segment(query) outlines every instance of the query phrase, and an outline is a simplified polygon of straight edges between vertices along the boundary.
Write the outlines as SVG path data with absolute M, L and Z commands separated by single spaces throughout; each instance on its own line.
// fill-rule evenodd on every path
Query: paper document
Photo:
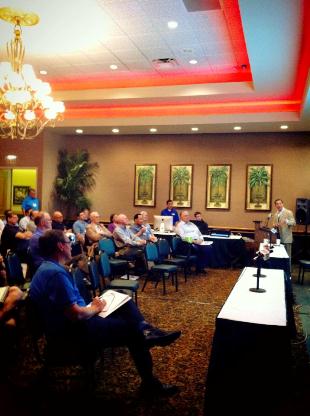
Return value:
M 106 303 L 105 307 L 104 308 L 98 315 L 104 318 L 106 317 L 123 305 L 131 299 L 129 295 L 112 290 L 107 290 L 107 291 L 103 293 L 100 297 L 100 299 L 105 301 Z

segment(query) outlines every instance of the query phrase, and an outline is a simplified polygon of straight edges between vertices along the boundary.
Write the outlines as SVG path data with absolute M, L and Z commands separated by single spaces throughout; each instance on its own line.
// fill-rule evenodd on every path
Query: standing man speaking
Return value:
M 291 259 L 293 236 L 292 229 L 296 224 L 294 216 L 292 212 L 284 207 L 282 199 L 276 199 L 274 202 L 277 211 L 274 215 L 274 226 L 279 231 L 281 243 L 283 243 L 290 258 Z

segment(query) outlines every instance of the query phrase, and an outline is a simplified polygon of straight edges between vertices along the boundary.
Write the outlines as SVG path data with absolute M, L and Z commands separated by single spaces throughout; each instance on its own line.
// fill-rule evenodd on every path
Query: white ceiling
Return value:
M 117 127 L 121 134 L 147 134 L 150 127 L 157 127 L 156 134 L 177 133 L 192 133 L 191 126 L 199 127 L 198 133 L 231 132 L 236 124 L 242 126 L 242 132 L 263 131 L 279 131 L 280 124 L 288 124 L 288 131 L 310 131 L 309 67 L 310 41 L 304 18 L 309 11 L 309 2 L 300 0 L 173 0 L 11 0 L 7 2 L 1 1 L 1 7 L 12 6 L 39 13 L 40 23 L 36 26 L 23 28 L 23 38 L 26 50 L 25 62 L 33 64 L 38 76 L 52 83 L 54 98 L 64 100 L 67 109 L 64 121 L 57 123 L 55 131 L 65 134 L 72 134 L 75 128 L 83 128 L 85 134 L 111 134 L 111 129 Z M 12 37 L 12 25 L 0 21 L 1 44 L 0 58 L 5 61 L 5 42 Z M 297 93 L 297 81 L 303 70 L 309 78 L 302 84 L 302 92 Z M 153 59 L 170 58 L 174 60 L 171 65 L 154 63 Z M 178 22 L 177 29 L 169 29 L 167 23 L 172 20 Z M 204 10 L 190 11 L 185 7 L 203 6 Z M 117 71 L 110 69 L 111 64 L 118 65 Z M 43 69 L 49 73 L 45 76 L 38 74 Z M 192 58 L 198 61 L 196 65 L 188 63 Z M 237 24 L 240 9 L 241 24 Z

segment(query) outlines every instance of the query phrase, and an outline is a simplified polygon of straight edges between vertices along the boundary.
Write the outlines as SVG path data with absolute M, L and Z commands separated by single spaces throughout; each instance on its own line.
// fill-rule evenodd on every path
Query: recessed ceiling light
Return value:
M 284 130 L 288 129 L 288 125 L 282 125 L 279 127 L 283 130 Z
M 188 62 L 193 65 L 194 65 L 198 63 L 198 61 L 194 59 L 192 59 Z
M 74 131 L 78 134 L 83 134 L 83 130 L 81 129 L 77 129 Z
M 114 70 L 118 69 L 118 66 L 115 64 L 111 64 L 110 67 L 110 69 Z
M 42 75 L 47 75 L 47 71 L 45 70 L 41 70 L 38 72 Z
M 5 155 L 5 159 L 9 160 L 10 161 L 16 160 L 17 158 L 17 156 L 16 155 L 12 155 L 12 153 L 10 156 L 10 154 L 6 156 Z
M 235 126 L 232 128 L 236 131 L 238 131 L 242 130 L 242 127 L 241 126 Z
M 199 128 L 197 127 L 192 127 L 191 130 L 194 131 L 199 131 Z
M 178 26 L 178 22 L 174 21 L 169 21 L 167 24 L 169 29 L 176 29 Z
M 114 128 L 113 127 L 112 132 L 116 134 L 117 133 L 119 133 L 119 129 L 118 128 Z
M 153 132 L 157 132 L 157 128 L 150 128 L 150 132 L 155 133 Z

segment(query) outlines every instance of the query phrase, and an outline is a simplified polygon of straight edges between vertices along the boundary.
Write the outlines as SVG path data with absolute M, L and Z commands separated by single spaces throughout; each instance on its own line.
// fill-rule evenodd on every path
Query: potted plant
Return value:
M 264 166 L 261 167 L 253 168 L 250 171 L 248 182 L 249 180 L 249 186 L 251 190 L 251 195 L 250 197 L 251 201 L 255 202 L 255 208 L 261 208 L 261 203 L 266 202 L 267 188 L 269 184 L 270 180 L 270 176 Z
M 174 168 L 172 176 L 173 190 L 173 195 L 174 195 L 173 199 L 178 201 L 176 205 L 183 205 L 184 201 L 188 200 L 188 193 L 190 181 L 190 174 L 188 170 L 185 166 L 181 166 L 183 167 Z
M 143 201 L 141 202 L 143 203 L 147 203 L 147 199 L 148 200 L 152 199 L 152 191 L 154 172 L 154 168 L 151 166 L 146 166 L 148 167 L 143 167 L 138 169 L 138 199 Z
M 210 173 L 211 175 L 211 188 L 212 186 L 211 195 L 211 200 L 215 201 L 215 205 L 216 207 L 220 207 L 221 206 L 221 202 L 225 202 L 226 192 L 226 186 L 228 175 L 228 170 L 227 166 L 224 166 L 216 168 L 212 168 Z
M 66 218 L 71 218 L 79 211 L 85 208 L 90 208 L 91 202 L 89 198 L 84 194 L 94 188 L 95 184 L 94 174 L 98 167 L 97 163 L 90 162 L 89 154 L 87 150 L 79 150 L 71 154 L 65 149 L 58 151 L 58 163 L 57 168 L 58 172 L 54 182 L 54 198 L 59 208 L 63 213 Z

